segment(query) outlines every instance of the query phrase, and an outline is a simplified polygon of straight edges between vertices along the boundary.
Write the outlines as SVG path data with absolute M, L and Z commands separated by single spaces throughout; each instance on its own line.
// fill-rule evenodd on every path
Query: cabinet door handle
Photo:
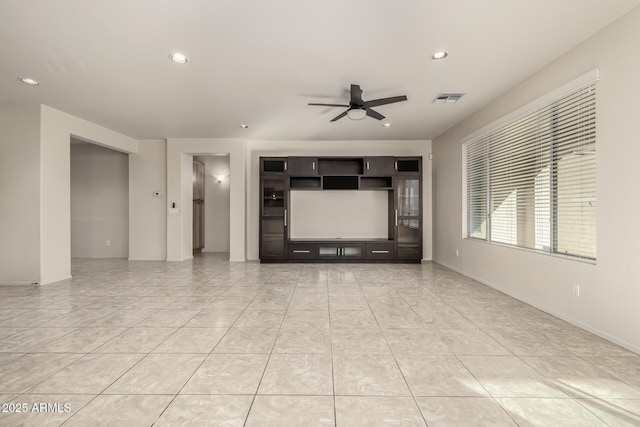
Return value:
M 394 168 L 397 172 L 398 168 L 398 163 L 396 160 L 394 163 Z M 286 170 L 286 165 L 285 168 Z
M 303 253 L 307 254 L 310 253 L 310 250 L 294 250 L 291 252 L 296 253 Z
M 387 254 L 390 252 L 387 250 L 372 250 L 371 253 L 374 254 Z
M 395 225 L 397 228 L 398 224 L 398 211 L 399 210 L 395 209 Z
M 316 168 L 316 163 L 314 160 L 312 163 L 312 169 L 315 170 Z
M 369 170 L 370 168 L 370 163 L 368 160 L 366 163 L 366 169 Z
M 284 165 L 284 169 L 286 172 L 287 168 L 287 163 L 285 160 Z
M 287 209 L 284 209 L 284 225 L 286 228 L 287 224 Z M 396 221 L 397 223 L 397 220 Z

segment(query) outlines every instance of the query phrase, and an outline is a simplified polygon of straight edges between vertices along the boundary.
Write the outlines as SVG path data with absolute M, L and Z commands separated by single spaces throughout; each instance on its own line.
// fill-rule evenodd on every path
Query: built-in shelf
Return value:
M 322 189 L 321 181 L 321 177 L 290 177 L 290 189 Z
M 322 188 L 326 190 L 357 190 L 358 186 L 359 176 L 328 176 L 324 175 L 322 182 Z
M 388 190 L 392 189 L 392 177 L 360 177 L 360 189 L 379 189 Z
M 364 172 L 364 158 L 318 158 L 318 175 L 362 175 Z

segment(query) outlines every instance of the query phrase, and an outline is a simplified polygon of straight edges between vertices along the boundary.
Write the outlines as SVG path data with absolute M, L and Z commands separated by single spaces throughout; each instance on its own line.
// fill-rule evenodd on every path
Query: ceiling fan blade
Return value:
M 364 102 L 364 106 L 367 107 L 372 107 L 384 105 L 403 101 L 407 101 L 407 97 L 405 96 L 394 96 L 396 97 L 391 97 L 378 99 Z
M 316 103 L 310 103 L 307 105 L 314 106 L 322 106 L 339 107 L 343 107 L 348 108 L 349 106 L 350 105 L 338 104 L 334 104 Z
M 347 111 L 344 112 L 340 114 L 330 121 L 331 122 L 337 121 L 338 120 L 346 116 L 347 115 Z
M 351 84 L 350 95 L 351 93 L 351 105 L 356 105 L 358 106 L 363 105 L 362 96 L 362 91 L 359 85 L 353 84 Z
M 367 116 L 380 120 L 382 120 L 386 117 L 376 111 L 369 108 L 367 108 L 366 111 Z

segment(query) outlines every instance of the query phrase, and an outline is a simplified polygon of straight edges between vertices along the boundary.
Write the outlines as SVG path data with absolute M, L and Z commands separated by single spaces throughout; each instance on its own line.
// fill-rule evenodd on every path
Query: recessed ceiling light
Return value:
M 239 126 L 244 129 L 247 129 L 249 126 L 246 124 L 240 124 Z
M 434 60 L 440 60 L 446 58 L 448 55 L 449 54 L 445 51 L 437 51 L 430 57 Z
M 175 52 L 169 55 L 169 56 L 171 60 L 175 62 L 180 64 L 184 64 L 188 62 L 188 58 L 183 54 L 178 52 Z
M 391 123 L 385 123 L 384 122 L 383 127 L 387 127 L 386 128 L 393 126 L 392 125 Z
M 39 82 L 30 78 L 26 77 L 21 77 L 17 79 L 23 83 L 30 85 L 39 85 Z

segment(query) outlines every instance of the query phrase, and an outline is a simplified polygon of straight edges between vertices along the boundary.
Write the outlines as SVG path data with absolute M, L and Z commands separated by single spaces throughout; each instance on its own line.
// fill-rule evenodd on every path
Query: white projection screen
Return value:
M 361 238 L 368 239 L 380 238 L 388 239 L 388 191 L 347 190 L 330 190 L 314 191 L 292 190 L 290 194 L 290 239 L 318 239 L 322 238 L 335 239 Z

